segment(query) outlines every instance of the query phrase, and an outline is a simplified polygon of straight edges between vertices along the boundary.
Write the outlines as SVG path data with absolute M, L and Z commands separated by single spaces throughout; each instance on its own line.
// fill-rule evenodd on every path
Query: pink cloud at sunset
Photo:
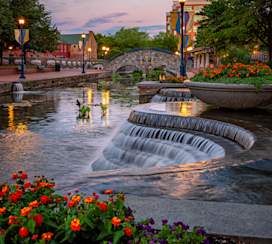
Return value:
M 115 32 L 122 27 L 139 27 L 143 30 L 153 34 L 157 33 L 161 31 L 165 31 L 165 16 L 167 11 L 171 8 L 172 2 L 171 0 L 106 0 L 40 0 L 52 14 L 54 22 L 62 33 L 73 33 L 91 30 L 95 32 L 101 32 L 106 34 Z

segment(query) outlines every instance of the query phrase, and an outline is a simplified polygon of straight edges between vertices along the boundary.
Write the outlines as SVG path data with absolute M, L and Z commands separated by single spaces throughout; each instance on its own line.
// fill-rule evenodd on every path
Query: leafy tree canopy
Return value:
M 254 46 L 258 45 L 268 50 L 270 60 L 272 60 L 272 0 L 211 0 L 211 3 L 203 8 L 203 9 L 199 14 L 204 16 L 205 18 L 201 23 L 198 31 L 197 40 L 197 46 L 208 47 L 214 47 L 217 53 L 225 53 L 228 49 L 233 48 L 233 46 L 246 48 L 252 50 Z
M 177 50 L 178 39 L 171 35 L 166 33 L 160 33 L 152 38 L 145 32 L 140 31 L 139 28 L 122 28 L 113 35 L 105 36 L 107 35 L 97 34 L 96 39 L 98 43 L 98 56 L 103 58 L 104 54 L 101 47 L 105 46 L 110 47 L 110 52 L 108 58 L 125 52 L 135 48 L 159 48 L 168 50 L 173 52 Z
M 28 43 L 28 47 L 33 50 L 44 52 L 45 51 L 51 51 L 56 50 L 58 39 L 59 41 L 59 33 L 56 27 L 52 23 L 51 17 L 49 12 L 45 8 L 43 4 L 40 4 L 38 0 L 0 0 L 0 51 L 3 50 L 4 46 L 16 43 L 15 42 L 14 37 L 14 29 L 19 27 L 18 26 L 17 22 L 20 17 L 24 17 L 26 21 L 25 28 L 30 29 L 30 42 Z

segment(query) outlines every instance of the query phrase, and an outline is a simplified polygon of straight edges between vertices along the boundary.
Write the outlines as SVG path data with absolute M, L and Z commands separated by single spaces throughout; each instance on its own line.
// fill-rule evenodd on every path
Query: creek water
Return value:
M 23 101 L 13 104 L 10 97 L 0 97 L 0 131 L 0 182 L 6 181 L 12 172 L 22 169 L 27 171 L 31 177 L 35 175 L 45 175 L 56 180 L 58 191 L 65 192 L 78 189 L 85 192 L 102 191 L 109 188 L 129 194 L 144 196 L 153 196 L 169 198 L 207 200 L 247 203 L 266 204 L 272 204 L 271 190 L 272 186 L 272 158 L 271 153 L 272 139 L 272 114 L 271 109 L 261 109 L 242 111 L 221 110 L 207 107 L 198 101 L 190 101 L 160 105 L 153 104 L 151 109 L 158 110 L 165 109 L 172 113 L 182 116 L 195 116 L 222 121 L 238 125 L 256 134 L 257 141 L 251 150 L 244 150 L 233 142 L 214 136 L 186 131 L 179 132 L 147 128 L 127 123 L 127 119 L 133 106 L 136 102 L 135 90 L 125 90 L 123 95 L 120 90 L 99 92 L 89 87 L 84 88 L 64 88 L 50 89 L 33 93 L 24 93 L 22 97 Z M 77 119 L 78 114 L 77 99 L 92 107 L 90 119 Z M 105 116 L 102 116 L 100 103 L 107 105 Z M 208 160 L 212 158 L 224 157 L 222 147 L 226 154 L 224 159 L 216 160 Z M 105 164 L 101 169 L 99 164 L 95 163 L 103 159 Z M 113 143 L 117 151 L 109 149 Z M 162 143 L 157 142 L 169 137 Z M 134 167 L 127 167 L 129 162 Z M 122 128 L 122 132 L 114 136 Z M 178 157 L 184 158 L 183 162 Z M 192 161 L 188 160 L 194 157 Z

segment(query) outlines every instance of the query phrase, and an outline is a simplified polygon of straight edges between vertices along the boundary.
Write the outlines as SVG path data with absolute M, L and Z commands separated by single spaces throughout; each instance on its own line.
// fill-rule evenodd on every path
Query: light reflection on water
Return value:
M 38 175 L 45 175 L 56 179 L 57 183 L 66 186 L 76 179 L 78 179 L 84 174 L 90 173 L 89 166 L 91 161 L 94 160 L 107 143 L 118 128 L 127 118 L 131 108 L 127 103 L 109 99 L 111 95 L 109 91 L 99 92 L 91 88 L 60 88 L 46 91 L 42 95 L 24 94 L 24 100 L 21 104 L 26 101 L 30 101 L 33 106 L 27 106 L 23 108 L 14 106 L 9 97 L 0 97 L 0 104 L 7 104 L 6 109 L 0 107 L 0 182 L 6 180 L 13 171 L 20 170 L 27 170 L 31 176 Z M 77 119 L 78 113 L 78 108 L 75 103 L 77 99 L 90 106 L 91 110 L 89 119 Z M 104 117 L 101 110 L 100 103 L 107 107 Z

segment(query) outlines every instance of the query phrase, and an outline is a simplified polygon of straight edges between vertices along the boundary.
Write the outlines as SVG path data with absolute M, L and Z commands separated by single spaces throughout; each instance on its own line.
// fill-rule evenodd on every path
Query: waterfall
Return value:
M 189 89 L 161 89 L 158 95 L 157 93 L 151 100 L 151 102 L 176 102 L 185 101 L 189 101 L 192 97 L 191 93 Z
M 14 92 L 23 92 L 24 91 L 23 86 L 23 84 L 22 83 L 18 81 L 19 82 L 13 82 L 12 84 L 11 91 Z
M 185 130 L 198 131 L 218 136 L 234 141 L 246 149 L 250 149 L 254 144 L 256 140 L 255 136 L 249 131 L 241 127 L 231 124 L 219 121 L 208 119 L 196 117 L 186 117 L 156 112 L 152 112 L 146 109 L 139 109 L 135 108 L 130 114 L 128 121 L 135 124 L 152 127 L 159 128 L 166 128 L 176 130 Z
M 173 164 L 180 164 L 191 163 L 208 160 L 214 158 L 221 158 L 225 156 L 225 151 L 222 147 L 210 140 L 189 133 L 164 129 L 152 128 L 135 125 L 127 122 L 120 130 L 116 137 L 112 141 L 110 145 L 106 147 L 101 158 L 100 158 L 91 165 L 94 171 L 102 170 L 106 170 L 122 168 L 141 167 L 146 167 L 165 166 Z

